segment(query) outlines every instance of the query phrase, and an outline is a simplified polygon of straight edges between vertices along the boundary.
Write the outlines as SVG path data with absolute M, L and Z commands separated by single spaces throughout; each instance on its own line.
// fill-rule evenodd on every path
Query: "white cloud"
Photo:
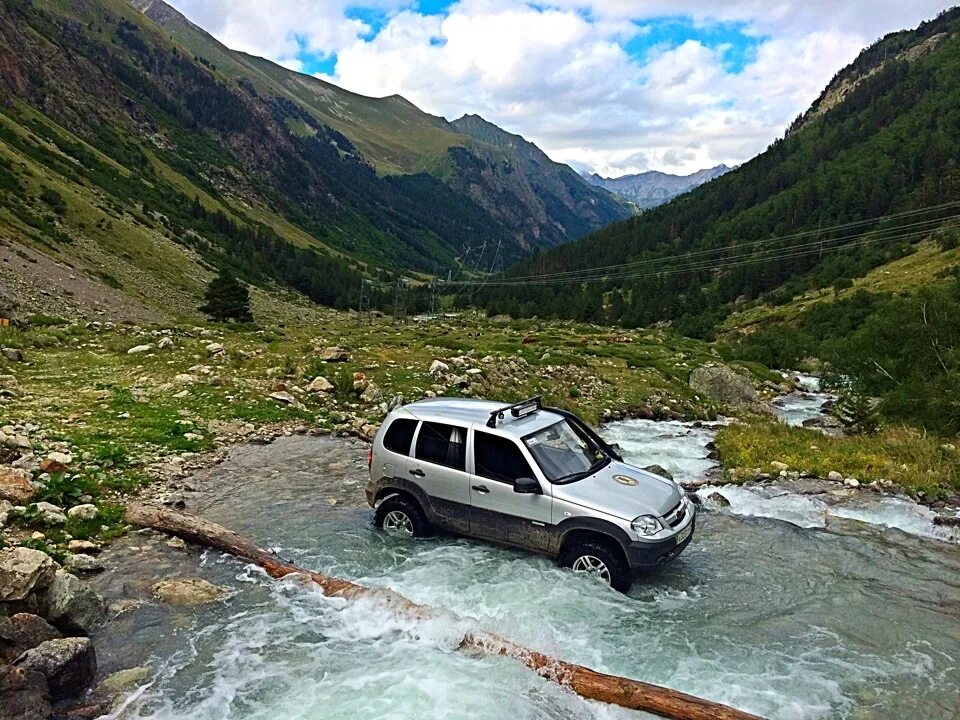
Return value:
M 708 7 L 696 0 L 553 0 L 531 6 L 520 0 L 461 0 L 442 15 L 422 15 L 412 9 L 412 0 L 374 0 L 389 14 L 386 24 L 374 37 L 365 23 L 345 17 L 349 0 L 289 0 L 281 2 L 178 0 L 178 8 L 230 46 L 276 59 L 295 69 L 303 68 L 303 50 L 316 56 L 337 53 L 336 71 L 329 79 L 353 91 L 376 96 L 400 93 L 427 111 L 452 118 L 474 112 L 537 143 L 555 159 L 614 175 L 651 169 L 685 173 L 721 162 L 736 165 L 762 150 L 814 100 L 833 74 L 880 34 L 917 24 L 947 6 L 947 2 L 878 0 L 865 9 L 861 2 L 730 0 Z M 755 53 L 739 73 L 730 72 L 722 50 L 692 39 L 675 47 L 653 48 L 646 57 L 631 57 L 624 48 L 629 39 L 650 30 L 633 22 L 682 16 L 705 28 L 718 22 L 735 22 L 758 41 Z

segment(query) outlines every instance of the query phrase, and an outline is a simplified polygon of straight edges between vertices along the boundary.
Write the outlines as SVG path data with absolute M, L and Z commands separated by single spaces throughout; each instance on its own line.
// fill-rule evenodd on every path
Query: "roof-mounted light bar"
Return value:
M 486 425 L 486 427 L 495 428 L 498 420 L 504 419 L 505 413 L 509 412 L 512 417 L 517 418 L 523 417 L 539 411 L 543 407 L 541 396 L 536 396 L 527 400 L 492 411 Z

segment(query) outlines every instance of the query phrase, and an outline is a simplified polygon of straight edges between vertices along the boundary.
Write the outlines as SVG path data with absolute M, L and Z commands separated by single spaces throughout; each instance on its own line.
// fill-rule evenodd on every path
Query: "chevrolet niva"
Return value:
M 623 462 L 618 446 L 607 444 L 594 430 L 570 412 L 543 406 L 539 397 L 508 406 L 485 400 L 454 398 L 425 399 L 391 410 L 374 440 L 369 459 L 370 480 L 366 488 L 367 501 L 375 510 L 375 525 L 387 532 L 414 537 L 427 536 L 435 529 L 500 543 L 548 555 L 575 572 L 591 574 L 619 591 L 627 591 L 639 571 L 652 569 L 677 557 L 692 540 L 697 509 L 678 484 Z

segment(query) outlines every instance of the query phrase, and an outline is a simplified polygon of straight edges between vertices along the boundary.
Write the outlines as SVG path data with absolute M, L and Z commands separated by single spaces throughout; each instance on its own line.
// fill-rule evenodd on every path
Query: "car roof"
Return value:
M 508 407 L 511 403 L 469 398 L 454 398 L 443 397 L 419 400 L 399 408 L 420 420 L 440 422 L 485 425 L 494 411 Z M 523 436 L 554 424 L 562 420 L 562 416 L 546 409 L 542 409 L 518 418 L 512 417 L 509 411 L 504 413 L 503 419 L 498 419 L 496 428 L 512 435 Z

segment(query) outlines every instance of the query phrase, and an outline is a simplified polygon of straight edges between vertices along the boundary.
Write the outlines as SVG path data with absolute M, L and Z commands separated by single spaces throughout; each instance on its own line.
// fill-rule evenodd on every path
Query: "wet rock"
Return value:
M 77 696 L 92 683 L 96 675 L 97 664 L 95 650 L 89 638 L 71 637 L 49 640 L 25 652 L 14 661 L 14 666 L 29 671 L 40 672 L 46 679 L 51 699 L 55 701 Z
M 84 554 L 71 554 L 65 560 L 65 568 L 71 572 L 88 573 L 94 573 L 103 571 L 105 567 L 102 561 L 90 555 Z
M 9 718 L 13 720 L 46 720 L 52 716 L 49 690 L 45 676 L 40 672 L 11 665 L 0 665 L 0 710 L 3 718 Z
M 30 481 L 32 475 L 26 470 L 21 468 L 5 467 L 0 467 L 0 500 L 6 500 L 16 504 L 23 504 L 30 500 L 36 492 Z
M 24 356 L 21 350 L 17 348 L 3 347 L 5 348 L 0 349 L 0 354 L 7 360 L 11 362 L 24 362 Z
M 171 537 L 165 544 L 169 547 L 173 549 L 182 550 L 186 549 L 186 542 L 182 538 L 176 537 Z
M 35 509 L 38 517 L 45 523 L 49 525 L 61 525 L 65 523 L 67 518 L 62 508 L 47 502 L 39 502 L 31 505 L 30 507 Z
M 646 471 L 672 481 L 674 478 L 672 474 L 667 470 L 661 466 L 656 464 L 652 464 L 654 465 L 649 465 L 641 469 Z
M 47 555 L 40 551 L 23 547 L 14 547 L 0 550 L 0 601 L 7 602 L 23 600 L 32 592 L 41 590 L 49 586 L 54 579 L 58 565 Z
M 154 671 L 151 666 L 140 666 L 121 670 L 106 677 L 97 685 L 96 689 L 98 693 L 106 695 L 116 695 L 128 692 L 146 683 L 153 677 Z
M 843 424 L 836 418 L 830 415 L 821 415 L 819 416 L 806 419 L 802 422 L 802 426 L 806 428 L 810 428 L 836 430 L 843 430 Z
M 326 362 L 347 362 L 350 360 L 351 356 L 350 352 L 346 349 L 338 346 L 324 348 L 319 354 L 319 359 Z
M 28 613 L 17 613 L 9 617 L 0 617 L 0 660 L 11 662 L 25 651 L 35 647 L 46 641 L 62 637 L 61 633 L 39 616 Z
M 96 505 L 88 503 L 71 507 L 67 512 L 68 518 L 83 520 L 92 520 L 99 516 L 99 511 Z
M 721 507 L 729 507 L 730 503 L 728 499 L 719 492 L 712 492 L 707 498 L 708 501 L 712 502 Z
M 187 578 L 162 581 L 152 586 L 151 591 L 166 603 L 176 605 L 193 606 L 217 601 L 227 593 L 227 589 L 213 584 L 200 578 Z
M 329 394 L 335 392 L 335 386 L 322 376 L 318 376 L 311 381 L 306 390 L 311 393 L 325 393 Z
M 45 597 L 47 611 L 46 616 L 49 622 L 65 633 L 76 633 L 87 635 L 102 625 L 105 619 L 103 599 L 74 575 L 60 570 L 56 575 L 50 585 Z
M 859 480 L 855 478 L 845 478 L 843 481 L 844 485 L 851 488 L 859 488 L 860 486 Z
M 954 516 L 938 515 L 933 518 L 932 523 L 933 525 L 945 527 L 960 527 L 960 516 Z
M 720 456 L 719 455 L 719 451 L 715 443 L 711 441 L 711 442 L 706 443 L 705 448 L 708 452 L 706 459 L 713 460 L 718 460 Z
M 693 370 L 690 375 L 689 384 L 694 391 L 704 394 L 723 403 L 736 407 L 756 407 L 758 403 L 758 395 L 751 381 L 728 366 L 719 364 L 701 366 Z

